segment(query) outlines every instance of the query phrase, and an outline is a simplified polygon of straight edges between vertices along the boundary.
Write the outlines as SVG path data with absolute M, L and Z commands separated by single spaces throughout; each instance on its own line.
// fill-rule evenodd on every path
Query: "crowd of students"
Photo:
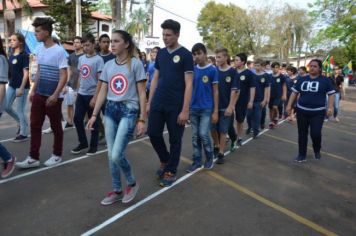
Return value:
M 13 142 L 28 140 L 28 127 L 25 109 L 28 94 L 31 102 L 30 123 L 30 150 L 28 156 L 19 163 L 0 143 L 0 155 L 4 163 L 4 169 L 0 175 L 4 178 L 9 176 L 15 167 L 26 169 L 40 166 L 40 152 L 42 128 L 46 115 L 54 135 L 53 152 L 49 159 L 44 162 L 44 166 L 54 166 L 62 161 L 63 139 L 62 116 L 62 101 L 67 107 L 67 122 L 65 128 L 75 126 L 79 142 L 70 152 L 76 155 L 85 151 L 88 156 L 96 154 L 101 132 L 105 137 L 108 151 L 109 167 L 112 178 L 112 189 L 100 203 L 106 206 L 118 201 L 127 203 L 133 200 L 139 188 L 133 169 L 126 157 L 125 150 L 135 131 L 138 138 L 147 132 L 153 147 L 159 158 L 160 165 L 156 172 L 161 187 L 171 186 L 177 180 L 177 169 L 180 159 L 184 129 L 189 120 L 192 128 L 192 143 L 193 147 L 192 162 L 186 172 L 193 172 L 199 168 L 212 169 L 216 158 L 216 164 L 223 164 L 227 135 L 231 141 L 230 148 L 231 152 L 243 144 L 243 123 L 247 120 L 247 136 L 251 133 L 254 139 L 258 138 L 260 131 L 265 128 L 267 106 L 269 113 L 269 129 L 277 128 L 279 118 L 285 118 L 292 122 L 297 118 L 299 142 L 299 152 L 295 162 L 305 162 L 309 126 L 312 139 L 315 158 L 320 160 L 321 130 L 325 115 L 337 117 L 337 110 L 333 107 L 335 90 L 338 94 L 342 92 L 342 81 L 340 77 L 331 80 L 321 75 L 321 62 L 316 59 L 311 61 L 309 75 L 304 67 L 296 68 L 288 65 L 285 74 L 278 62 L 274 62 L 270 65 L 261 59 L 257 59 L 247 67 L 247 56 L 244 52 L 236 54 L 231 64 L 228 49 L 220 48 L 215 51 L 215 57 L 208 57 L 205 45 L 201 43 L 196 43 L 190 51 L 179 44 L 180 24 L 173 20 L 165 20 L 161 26 L 165 47 L 161 49 L 157 47 L 150 52 L 150 62 L 146 61 L 146 54 L 139 54 L 130 34 L 122 30 L 115 30 L 111 37 L 103 34 L 99 39 L 99 50 L 96 50 L 95 38 L 90 33 L 84 37 L 75 37 L 73 41 L 74 51 L 67 60 L 63 48 L 56 44 L 51 36 L 54 22 L 49 18 L 36 18 L 33 23 L 37 40 L 44 43 L 37 48 L 35 53 L 38 66 L 35 78 L 30 91 L 29 78 L 29 57 L 24 50 L 25 41 L 22 35 L 18 34 L 11 36 L 12 54 L 8 57 L 0 44 L 0 104 L 4 104 L 5 111 L 18 123 L 19 131 Z M 169 147 L 164 143 L 163 132 L 166 125 L 169 135 Z M 92 132 L 88 143 L 85 128 Z M 120 176 L 122 172 L 126 180 L 125 189 Z M 11 109 L 15 99 L 17 103 L 16 112 Z M 9 82 L 5 96 L 5 84 Z M 329 96 L 328 103 L 325 95 Z

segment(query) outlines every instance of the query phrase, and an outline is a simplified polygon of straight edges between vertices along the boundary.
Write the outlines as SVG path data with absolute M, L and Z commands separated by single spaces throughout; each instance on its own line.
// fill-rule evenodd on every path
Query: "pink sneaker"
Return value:
M 16 157 L 12 157 L 8 162 L 4 163 L 4 168 L 2 172 L 1 173 L 1 178 L 5 178 L 12 174 L 13 170 L 14 172 L 15 167 Z

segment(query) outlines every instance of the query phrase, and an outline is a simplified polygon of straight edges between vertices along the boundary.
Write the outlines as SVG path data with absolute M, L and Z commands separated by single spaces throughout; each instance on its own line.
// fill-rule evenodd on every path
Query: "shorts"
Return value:
M 229 127 L 230 123 L 231 116 L 225 116 L 225 110 L 223 111 L 219 111 L 219 119 L 217 123 L 211 125 L 211 130 L 215 130 L 220 133 L 227 134 L 228 132 Z
M 236 118 L 235 116 L 237 122 L 239 123 L 243 123 L 245 119 L 247 112 L 247 105 L 244 106 L 244 105 L 237 104 L 235 108 L 235 114 Z
M 281 104 L 281 99 L 279 98 L 270 98 L 269 104 L 268 105 L 269 109 L 271 109 L 275 106 L 276 107 L 280 106 L 282 103 Z
M 64 95 L 64 101 L 65 105 L 69 106 L 73 106 L 75 104 L 76 96 L 76 92 L 70 87 L 68 86 L 66 87 L 67 91 Z

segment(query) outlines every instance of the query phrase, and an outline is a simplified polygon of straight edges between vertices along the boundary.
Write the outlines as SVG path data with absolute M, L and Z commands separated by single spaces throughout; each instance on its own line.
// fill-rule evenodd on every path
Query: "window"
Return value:
M 102 24 L 101 27 L 101 31 L 108 32 L 109 32 L 109 25 L 105 24 Z

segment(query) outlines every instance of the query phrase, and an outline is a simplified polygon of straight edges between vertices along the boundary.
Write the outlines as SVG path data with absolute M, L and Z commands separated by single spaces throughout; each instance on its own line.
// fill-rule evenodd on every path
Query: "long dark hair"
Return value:
M 125 43 L 128 43 L 129 45 L 127 49 L 128 55 L 127 62 L 129 70 L 131 70 L 131 63 L 132 57 L 134 57 L 135 48 L 135 44 L 134 44 L 132 36 L 127 32 L 122 30 L 115 30 L 113 33 L 119 34 L 121 36 Z
M 20 52 L 24 52 L 25 48 L 25 38 L 23 34 L 19 32 L 18 33 L 14 33 L 13 36 L 16 36 L 17 40 L 20 42 Z
M 6 51 L 4 49 L 1 36 L 0 37 L 0 55 L 2 55 L 6 57 L 7 57 Z

